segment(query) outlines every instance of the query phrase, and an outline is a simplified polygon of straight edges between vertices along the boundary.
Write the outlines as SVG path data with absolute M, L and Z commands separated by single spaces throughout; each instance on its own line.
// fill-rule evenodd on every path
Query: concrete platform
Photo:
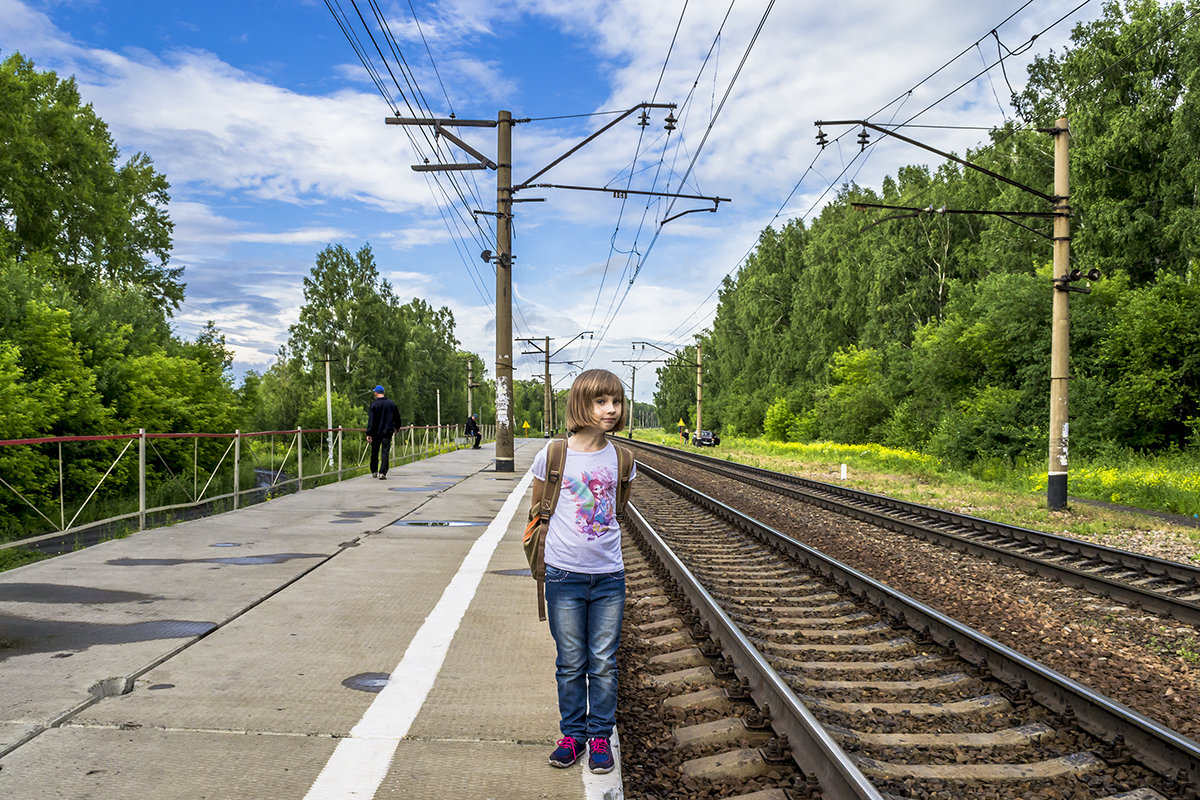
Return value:
M 385 483 L 365 477 L 285 496 L 251 508 L 149 531 L 0 574 L 0 797 L 134 800 L 378 798 L 621 798 L 620 770 L 594 777 L 582 766 L 560 771 L 545 762 L 558 736 L 552 639 L 537 618 L 535 592 L 520 545 L 528 487 L 525 471 L 544 440 L 516 440 L 516 472 L 496 474 L 493 450 L 463 450 L 392 469 Z

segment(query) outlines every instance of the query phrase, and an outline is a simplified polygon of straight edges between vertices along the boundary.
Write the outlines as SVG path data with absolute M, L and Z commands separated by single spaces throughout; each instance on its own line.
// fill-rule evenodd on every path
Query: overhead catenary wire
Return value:
M 611 301 L 601 328 L 601 339 L 607 331 L 623 305 L 637 276 L 658 239 L 670 210 L 656 226 L 649 245 L 644 252 L 631 248 L 631 259 L 627 261 L 625 274 L 629 274 L 632 267 L 632 275 Z M 680 128 L 685 125 L 691 102 L 707 64 L 716 51 L 725 26 L 728 21 L 736 0 L 731 0 L 716 34 L 699 69 L 688 95 L 680 106 Z M 754 44 L 762 30 L 774 4 L 774 0 L 769 0 L 758 26 L 726 91 L 721 104 L 710 117 L 704 140 L 708 137 L 716 118 L 728 97 Z M 703 146 L 703 141 L 693 156 L 689 172 L 694 166 Z M 642 223 L 639 227 L 639 235 L 646 216 L 653 201 L 648 201 L 644 209 Z M 678 188 L 682 189 L 686 183 L 687 175 L 679 180 Z M 680 138 L 676 147 L 676 159 L 684 141 Z M 596 344 L 589 355 L 589 359 L 599 348 Z M 668 174 L 675 175 L 675 170 L 671 167 Z M 636 261 L 632 260 L 632 255 L 637 255 Z
M 610 243 L 601 280 L 589 318 L 587 328 L 592 327 L 597 309 L 614 253 L 621 253 L 628 256 L 637 253 L 637 244 L 646 216 L 646 211 L 653 200 L 648 197 L 629 251 L 621 251 L 615 243 L 625 211 L 627 198 L 622 198 Z M 675 47 L 686 13 L 689 0 L 684 0 L 660 73 L 650 100 L 651 104 L 657 102 L 658 92 Z M 627 189 L 632 183 L 645 132 L 645 126 L 641 126 L 626 186 Z M 660 151 L 651 185 L 651 192 L 657 187 L 663 161 Z M 593 345 L 584 361 L 585 365 L 604 340 L 603 330 L 598 344 Z M 629 260 L 627 257 L 622 276 L 628 271 Z
M 682 128 L 686 123 L 687 116 L 690 112 L 690 102 L 708 63 L 715 51 L 725 26 L 729 19 L 736 0 L 731 0 L 720 25 L 693 82 L 691 90 L 679 107 L 681 116 L 678 125 Z M 638 243 L 651 206 L 660 201 L 654 198 L 648 198 L 646 202 L 629 251 L 618 251 L 627 254 L 621 277 L 623 281 L 636 263 L 632 257 L 637 255 L 639 262 L 642 255 L 638 248 Z M 612 319 L 615 315 L 614 307 L 618 301 L 618 297 L 623 297 L 619 284 L 605 313 L 606 321 L 601 329 L 600 339 L 594 343 L 584 363 L 589 361 L 601 345 Z M 681 12 L 667 57 L 664 61 L 653 97 L 656 99 L 665 71 L 687 8 L 686 0 Z M 665 143 L 657 163 L 654 177 L 650 189 L 656 191 L 665 161 L 664 155 L 667 146 Z M 615 249 L 615 235 L 610 241 L 609 260 Z M 668 170 L 669 174 L 673 174 L 673 168 Z M 627 286 L 624 294 L 628 293 Z
M 466 255 L 458 242 L 472 238 L 481 250 L 495 250 L 495 233 L 481 226 L 473 211 L 475 207 L 483 206 L 477 185 L 468 184 L 466 190 L 452 172 L 443 179 L 436 173 L 426 173 L 426 182 L 436 197 L 440 193 L 445 202 L 437 202 L 439 213 L 467 273 L 485 305 L 494 309 L 494 301 L 486 290 L 489 283 L 480 274 L 476 260 Z M 413 103 L 428 116 L 434 116 L 417 79 L 409 67 L 385 17 L 375 0 L 368 0 L 373 16 L 388 49 L 398 64 L 394 70 L 355 0 L 351 0 L 351 4 L 379 59 L 385 67 L 398 95 L 411 114 L 417 116 Z M 394 115 L 398 115 L 400 111 L 383 85 L 384 81 L 373 61 L 367 54 L 368 50 L 338 0 L 325 0 L 327 7 Z M 448 154 L 436 136 L 431 139 L 428 131 L 421 132 L 430 153 L 446 161 Z M 411 131 L 406 129 L 405 134 L 416 156 L 428 162 L 429 158 Z M 514 302 L 516 309 L 514 321 L 518 328 L 526 324 L 520 306 Z M 437 68 L 422 32 L 422 37 L 435 72 Z M 404 78 L 404 87 L 396 76 L 397 71 Z M 449 97 L 443 84 L 443 91 L 449 104 Z M 467 199 L 469 193 L 475 202 Z
M 867 118 L 877 115 L 898 101 L 906 100 L 919 87 L 935 77 L 972 50 L 982 41 L 992 36 L 998 38 L 997 31 L 1032 4 L 1033 0 L 1027 0 L 990 30 L 911 87 L 881 107 Z M 758 245 L 757 237 L 741 258 L 724 275 L 701 303 L 670 333 L 675 334 L 687 320 L 696 316 L 720 289 L 726 279 L 741 267 Z M 1060 17 L 1017 48 L 1001 56 L 996 63 L 1001 63 L 1010 56 L 1028 49 L 1039 37 L 1075 13 L 1092 0 L 1085 0 L 1068 13 Z M 938 127 L 972 129 L 966 126 L 949 126 L 915 125 L 913 121 L 979 77 L 983 72 L 976 74 L 973 78 L 919 111 L 897 126 L 926 127 Z M 815 166 L 823 151 L 819 151 L 797 181 L 782 204 L 767 224 L 771 225 L 777 220 L 809 174 L 815 171 Z M 817 199 L 799 218 L 806 219 L 847 172 L 847 164 L 834 180 L 829 182 Z M 682 334 L 689 335 L 706 323 L 707 315 Z M 843 134 L 834 138 L 839 142 Z M 995 128 L 979 128 L 985 130 L 995 130 Z M 858 159 L 857 154 L 851 163 Z
M 434 72 L 447 104 L 448 109 L 451 117 L 455 116 L 453 105 L 445 86 L 417 15 L 415 7 L 412 0 L 409 0 L 408 4 L 415 24 L 429 59 L 430 64 Z
M 743 53 L 742 57 L 727 86 L 721 101 L 709 121 L 705 133 L 690 162 L 688 169 L 679 182 L 679 189 L 684 186 L 688 177 L 693 170 L 719 116 L 730 96 L 775 4 L 775 0 L 769 0 L 754 32 Z M 606 331 L 622 307 L 646 260 L 658 239 L 665 224 L 665 220 L 673 206 L 671 202 L 664 214 L 664 221 L 660 221 L 645 252 L 640 256 L 631 276 L 618 301 L 607 316 L 601 330 Z

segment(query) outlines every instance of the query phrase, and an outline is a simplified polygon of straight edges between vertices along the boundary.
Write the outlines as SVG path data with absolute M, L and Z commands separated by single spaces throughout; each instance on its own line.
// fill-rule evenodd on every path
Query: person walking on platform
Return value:
M 467 437 L 473 436 L 475 441 L 471 449 L 480 449 L 481 445 L 481 434 L 477 420 L 476 415 L 472 414 L 468 418 L 465 424 L 465 433 Z
M 400 427 L 399 411 L 395 403 L 385 396 L 385 391 L 383 385 L 377 385 L 373 390 L 375 397 L 369 409 L 366 433 L 366 439 L 371 448 L 370 463 L 372 478 L 385 479 L 389 466 L 389 458 L 393 433 Z
M 624 389 L 619 377 L 605 370 L 594 369 L 583 372 L 572 384 L 567 401 L 568 438 L 558 501 L 551 515 L 544 545 L 545 567 L 545 603 L 550 630 L 556 645 L 556 675 L 561 735 L 548 761 L 554 767 L 569 768 L 582 757 L 586 744 L 589 770 L 605 774 L 615 768 L 609 742 L 614 728 L 617 704 L 617 658 L 625 598 L 625 576 L 621 548 L 621 531 L 617 517 L 618 489 L 622 479 L 617 449 L 605 436 L 623 429 Z M 535 456 L 530 472 L 533 477 L 533 498 L 540 504 L 548 470 L 549 444 Z M 630 465 L 628 480 L 634 476 Z

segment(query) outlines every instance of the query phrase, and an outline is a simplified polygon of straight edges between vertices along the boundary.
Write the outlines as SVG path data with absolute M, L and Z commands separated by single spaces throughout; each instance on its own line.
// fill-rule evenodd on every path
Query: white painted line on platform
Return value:
M 340 800 L 352 798 L 371 799 L 386 776 L 399 741 L 406 735 L 434 684 L 454 636 L 474 596 L 494 552 L 523 499 L 533 477 L 526 473 L 483 534 L 474 544 L 437 603 L 413 638 L 400 663 L 393 671 L 388 683 L 372 703 L 347 738 L 342 739 L 307 794 L 304 800 Z

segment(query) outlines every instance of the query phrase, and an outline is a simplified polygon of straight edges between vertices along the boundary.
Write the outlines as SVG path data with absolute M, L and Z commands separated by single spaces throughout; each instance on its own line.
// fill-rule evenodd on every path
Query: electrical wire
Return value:
M 413 2 L 410 0 L 408 4 L 415 24 L 417 28 L 429 59 L 430 63 L 446 101 L 451 117 L 455 116 L 453 106 L 439 71 L 417 15 Z
M 494 302 L 487 291 L 488 281 L 484 280 L 473 260 L 464 251 L 460 243 L 472 238 L 481 249 L 495 249 L 493 233 L 481 227 L 461 186 L 453 174 L 448 175 L 449 190 L 437 173 L 425 173 L 426 182 L 435 197 L 440 192 L 445 202 L 436 203 L 439 213 L 467 273 L 485 306 L 494 309 Z M 418 82 L 412 74 L 385 18 L 374 0 L 369 0 L 373 14 L 390 50 L 396 58 L 409 93 L 401 85 L 357 4 L 350 0 L 356 14 L 405 105 L 413 116 L 418 116 L 411 103 L 416 102 L 419 108 L 430 109 L 428 104 Z M 337 0 L 325 0 L 328 8 L 394 115 L 400 114 L 383 85 L 383 79 L 367 54 L 367 48 Z M 438 139 L 430 139 L 428 131 L 422 130 L 423 137 L 432 153 L 443 160 L 449 160 Z M 405 126 L 405 135 L 418 158 L 429 160 L 411 131 Z M 518 329 L 525 322 L 519 306 L 514 321 Z M 478 201 L 478 186 L 467 190 Z M 435 116 L 429 109 L 426 116 Z M 458 199 L 451 197 L 452 192 Z
M 914 91 L 950 66 L 976 47 L 989 36 L 995 36 L 999 45 L 998 30 L 1005 24 L 1029 6 L 1034 0 L 1027 1 L 1008 15 L 985 35 L 950 59 L 912 87 L 884 105 L 871 116 L 875 115 L 897 102 L 905 100 L 912 95 Z M 756 249 L 758 242 L 757 238 L 742 257 L 721 279 L 701 304 L 685 318 L 683 322 L 670 333 L 674 334 L 689 319 L 695 316 L 721 287 L 726 279 L 742 266 L 751 253 Z M 1033 36 L 1016 51 L 1009 50 L 1008 54 L 1002 56 L 996 63 L 1001 63 L 1011 55 L 1025 52 L 1039 37 L 1087 4 L 1092 0 L 1085 0 L 1072 10 Z M 820 151 L 801 176 L 768 224 L 773 224 L 779 217 L 782 211 L 808 175 L 815 170 L 815 165 L 820 156 Z M 913 125 L 912 121 L 977 78 L 984 73 L 979 73 L 972 79 L 915 114 L 898 127 L 937 127 L 956 128 L 956 126 Z M 842 177 L 858 157 L 857 154 L 850 164 L 845 165 L 835 180 L 826 184 L 826 188 L 805 213 L 800 215 L 801 219 L 807 218 Z M 703 319 L 687 331 L 685 335 L 690 333 L 703 324 Z M 843 134 L 835 137 L 835 142 L 839 142 Z M 1000 143 L 992 142 L 993 147 Z M 995 128 L 984 128 L 989 131 Z
M 652 198 L 648 198 L 629 250 L 623 252 L 615 243 L 625 211 L 627 199 L 627 194 L 621 202 L 606 258 L 601 280 L 589 318 L 587 328 L 592 327 L 613 257 L 616 253 L 631 256 L 637 252 L 637 244 L 644 226 L 648 207 Z M 686 14 L 689 0 L 684 0 L 655 88 L 651 96 L 651 103 L 657 102 L 658 93 Z M 642 126 L 635 148 L 634 156 L 629 169 L 630 175 L 626 185 L 627 190 L 632 183 L 645 133 L 645 126 Z M 654 191 L 657 186 L 663 162 L 661 152 L 665 152 L 666 142 L 660 153 L 650 191 Z M 598 343 L 593 345 L 585 361 L 585 365 L 604 341 L 603 334 Z M 628 272 L 630 261 L 627 257 L 621 278 Z M 669 143 L 670 134 L 668 130 L 667 140 Z
M 749 42 L 720 102 L 709 122 L 704 135 L 691 160 L 688 168 L 678 184 L 681 190 L 695 166 L 706 142 L 738 79 L 758 39 L 775 4 L 775 0 L 769 0 L 757 27 Z M 660 235 L 666 222 L 660 221 L 646 250 L 639 259 L 619 301 L 607 316 L 602 330 L 606 331 L 618 314 L 648 257 Z M 668 205 L 663 218 L 669 217 L 674 204 L 673 200 Z

